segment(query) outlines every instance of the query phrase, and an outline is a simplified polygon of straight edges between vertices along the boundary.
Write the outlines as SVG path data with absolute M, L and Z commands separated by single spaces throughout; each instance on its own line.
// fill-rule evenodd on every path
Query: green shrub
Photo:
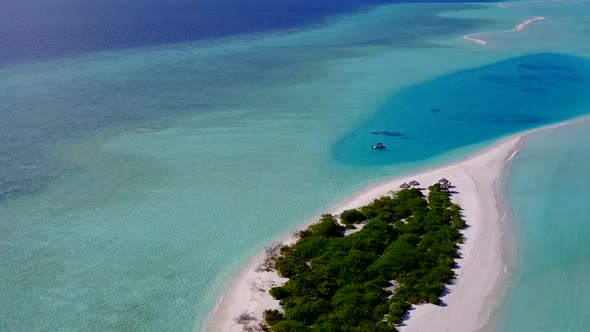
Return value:
M 340 218 L 343 224 L 350 225 L 362 222 L 368 219 L 367 218 L 361 211 L 360 211 L 356 209 L 351 209 L 345 211 L 341 213 Z
M 263 315 L 264 321 L 268 326 L 272 326 L 284 320 L 284 316 L 280 311 L 276 310 L 265 310 Z
M 388 317 L 388 322 L 392 324 L 400 324 L 403 320 L 404 315 L 411 306 L 408 302 L 402 300 L 398 300 L 391 303 L 389 312 Z
M 309 332 L 309 328 L 303 323 L 295 321 L 287 320 L 283 320 L 271 326 L 271 331 L 274 332 Z
M 312 225 L 308 228 L 311 233 L 311 236 L 338 237 L 342 236 L 341 230 L 335 219 L 330 215 L 324 215 L 318 222 Z
M 272 297 L 277 300 L 281 300 L 287 298 L 291 294 L 282 287 L 274 287 L 270 289 L 269 292 Z
M 299 233 L 300 238 L 293 246 L 282 248 L 275 264 L 277 272 L 282 276 L 289 278 L 283 287 L 273 287 L 269 293 L 281 302 L 285 315 L 275 312 L 265 312 L 265 320 L 273 331 L 381 331 L 386 332 L 395 331 L 395 324 L 400 324 L 412 303 L 428 302 L 438 304 L 445 285 L 454 278 L 454 259 L 458 257 L 458 243 L 462 237 L 460 231 L 465 225 L 461 217 L 461 209 L 450 201 L 450 194 L 437 184 L 432 186 L 427 201 L 418 189 L 402 190 L 392 197 L 386 196 L 375 200 L 367 206 L 343 212 L 341 216 L 343 222 L 349 227 L 366 219 L 370 219 L 362 229 L 346 237 L 342 235 L 343 227 L 339 226 L 332 215 L 323 215 L 318 222 Z M 396 280 L 399 285 L 390 300 L 384 289 L 391 280 Z M 382 320 L 386 314 L 387 322 Z

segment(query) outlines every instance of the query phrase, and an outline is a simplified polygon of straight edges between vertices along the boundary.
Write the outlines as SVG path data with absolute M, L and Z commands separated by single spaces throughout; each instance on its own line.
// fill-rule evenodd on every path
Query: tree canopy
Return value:
M 282 286 L 271 288 L 270 294 L 280 301 L 284 314 L 276 310 L 264 312 L 265 322 L 270 330 L 275 332 L 324 331 L 396 331 L 395 326 L 400 323 L 411 304 L 428 303 L 440 304 L 440 297 L 445 287 L 454 277 L 454 261 L 458 256 L 458 244 L 462 238 L 460 231 L 465 225 L 461 217 L 461 209 L 450 201 L 450 193 L 436 184 L 430 187 L 427 199 L 418 188 L 402 190 L 392 196 L 382 197 L 359 209 L 345 211 L 341 216 L 343 224 L 350 225 L 369 220 L 361 230 L 348 236 L 343 236 L 343 229 L 332 215 L 325 215 L 316 223 L 301 231 L 298 241 L 290 246 L 283 247 L 275 263 L 277 274 L 290 279 Z

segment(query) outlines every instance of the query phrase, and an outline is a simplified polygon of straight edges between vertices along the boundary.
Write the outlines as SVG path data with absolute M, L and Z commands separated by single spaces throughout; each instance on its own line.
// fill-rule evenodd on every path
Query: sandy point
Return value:
M 429 304 L 413 306 L 403 324 L 398 328 L 402 331 L 443 331 L 466 332 L 476 331 L 489 324 L 490 316 L 502 295 L 509 270 L 504 256 L 506 224 L 504 220 L 508 213 L 507 207 L 503 204 L 500 183 L 506 167 L 517 155 L 522 145 L 523 138 L 535 132 L 554 129 L 567 124 L 590 120 L 590 115 L 574 120 L 534 129 L 508 137 L 481 151 L 460 161 L 436 169 L 383 181 L 356 193 L 328 212 L 336 215 L 345 210 L 365 206 L 375 199 L 398 189 L 402 183 L 415 180 L 426 186 L 435 183 L 443 177 L 451 181 L 456 189 L 451 199 L 462 207 L 467 227 L 463 232 L 465 239 L 460 248 L 461 258 L 457 260 L 456 278 L 441 298 L 444 304 L 440 306 Z M 258 272 L 256 268 L 264 261 L 265 251 L 251 260 L 232 281 L 210 315 L 206 325 L 195 329 L 216 332 L 243 331 L 244 324 L 239 323 L 240 315 L 253 327 L 261 321 L 263 312 L 268 309 L 280 309 L 279 301 L 274 300 L 267 292 L 270 288 L 284 283 L 287 279 L 279 277 L 275 272 Z M 297 239 L 292 235 L 279 242 L 289 244 Z
M 488 305 L 480 298 L 490 293 L 498 280 L 505 274 L 501 256 L 499 213 L 496 208 L 494 184 L 506 162 L 513 154 L 517 148 L 521 136 L 516 136 L 499 143 L 462 161 L 430 171 L 385 181 L 370 187 L 354 195 L 329 212 L 337 215 L 345 210 L 366 205 L 376 198 L 397 190 L 402 183 L 412 180 L 416 180 L 425 186 L 435 183 L 442 177 L 449 179 L 458 190 L 451 199 L 463 208 L 465 219 L 469 227 L 464 231 L 465 241 L 461 246 L 462 258 L 458 261 L 457 282 L 449 287 L 449 292 L 442 298 L 446 306 L 420 305 L 411 310 L 409 317 L 401 327 L 401 331 L 415 331 L 438 330 L 442 327 L 459 331 L 471 331 L 486 321 L 485 313 L 489 311 Z M 251 319 L 253 325 L 257 324 L 264 310 L 279 308 L 279 303 L 268 294 L 268 290 L 272 287 L 283 284 L 286 280 L 271 272 L 257 272 L 256 267 L 260 265 L 266 256 L 262 252 L 252 260 L 238 275 L 217 305 L 204 331 L 242 331 L 243 325 L 238 323 L 240 315 L 246 320 Z M 289 243 L 295 239 L 291 237 L 282 241 Z
M 496 31 L 483 32 L 479 32 L 468 34 L 463 36 L 463 39 L 468 40 L 474 42 L 483 46 L 487 46 L 489 43 L 486 39 L 476 38 L 476 36 L 489 35 L 507 33 L 517 32 L 522 31 L 528 26 L 538 21 L 544 20 L 547 18 L 540 16 L 536 16 L 521 23 L 515 26 L 515 28 L 510 30 Z

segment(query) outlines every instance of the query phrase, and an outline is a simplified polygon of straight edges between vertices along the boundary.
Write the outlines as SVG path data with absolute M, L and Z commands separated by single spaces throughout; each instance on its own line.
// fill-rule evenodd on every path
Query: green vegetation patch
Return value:
M 458 253 L 458 243 L 463 239 L 460 230 L 465 226 L 459 207 L 451 202 L 449 192 L 437 184 L 431 186 L 427 200 L 419 189 L 401 190 L 393 196 L 382 197 L 359 209 L 349 210 L 342 214 L 341 219 L 346 226 L 368 221 L 361 230 L 348 236 L 344 236 L 344 229 L 332 215 L 325 215 L 316 223 L 300 232 L 298 241 L 294 245 L 282 247 L 273 264 L 278 274 L 289 279 L 282 287 L 271 288 L 270 294 L 279 301 L 285 313 L 274 310 L 266 311 L 264 317 L 269 330 L 277 332 L 303 331 L 396 331 L 395 326 L 402 321 L 411 304 L 428 303 L 440 304 L 440 297 L 445 287 L 455 276 L 453 269 Z

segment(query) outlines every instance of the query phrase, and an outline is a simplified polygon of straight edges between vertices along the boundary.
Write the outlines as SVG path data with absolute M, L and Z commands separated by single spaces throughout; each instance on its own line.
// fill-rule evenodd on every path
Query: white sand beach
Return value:
M 345 210 L 366 205 L 376 198 L 398 189 L 401 184 L 415 179 L 425 186 L 435 183 L 442 177 L 449 179 L 459 192 L 451 198 L 464 209 L 464 217 L 469 227 L 464 230 L 465 240 L 460 249 L 462 258 L 458 260 L 457 278 L 454 283 L 448 287 L 448 293 L 442 298 L 444 306 L 426 304 L 413 307 L 408 318 L 400 327 L 400 331 L 475 331 L 485 325 L 497 297 L 495 291 L 501 284 L 506 274 L 505 264 L 502 259 L 500 212 L 498 209 L 494 184 L 499 178 L 505 165 L 517 152 L 522 135 L 516 135 L 501 141 L 493 146 L 463 160 L 434 170 L 385 181 L 359 192 L 333 209 L 330 213 L 338 214 Z M 274 273 L 254 271 L 264 259 L 265 254 L 261 253 L 250 262 L 233 281 L 223 297 L 218 303 L 210 318 L 206 331 L 242 331 L 243 325 L 236 323 L 236 318 L 245 312 L 257 319 L 261 318 L 264 310 L 278 308 L 280 304 L 267 293 L 270 288 L 287 281 Z M 290 242 L 295 239 L 292 237 L 283 242 Z M 258 324 L 252 319 L 251 325 Z

